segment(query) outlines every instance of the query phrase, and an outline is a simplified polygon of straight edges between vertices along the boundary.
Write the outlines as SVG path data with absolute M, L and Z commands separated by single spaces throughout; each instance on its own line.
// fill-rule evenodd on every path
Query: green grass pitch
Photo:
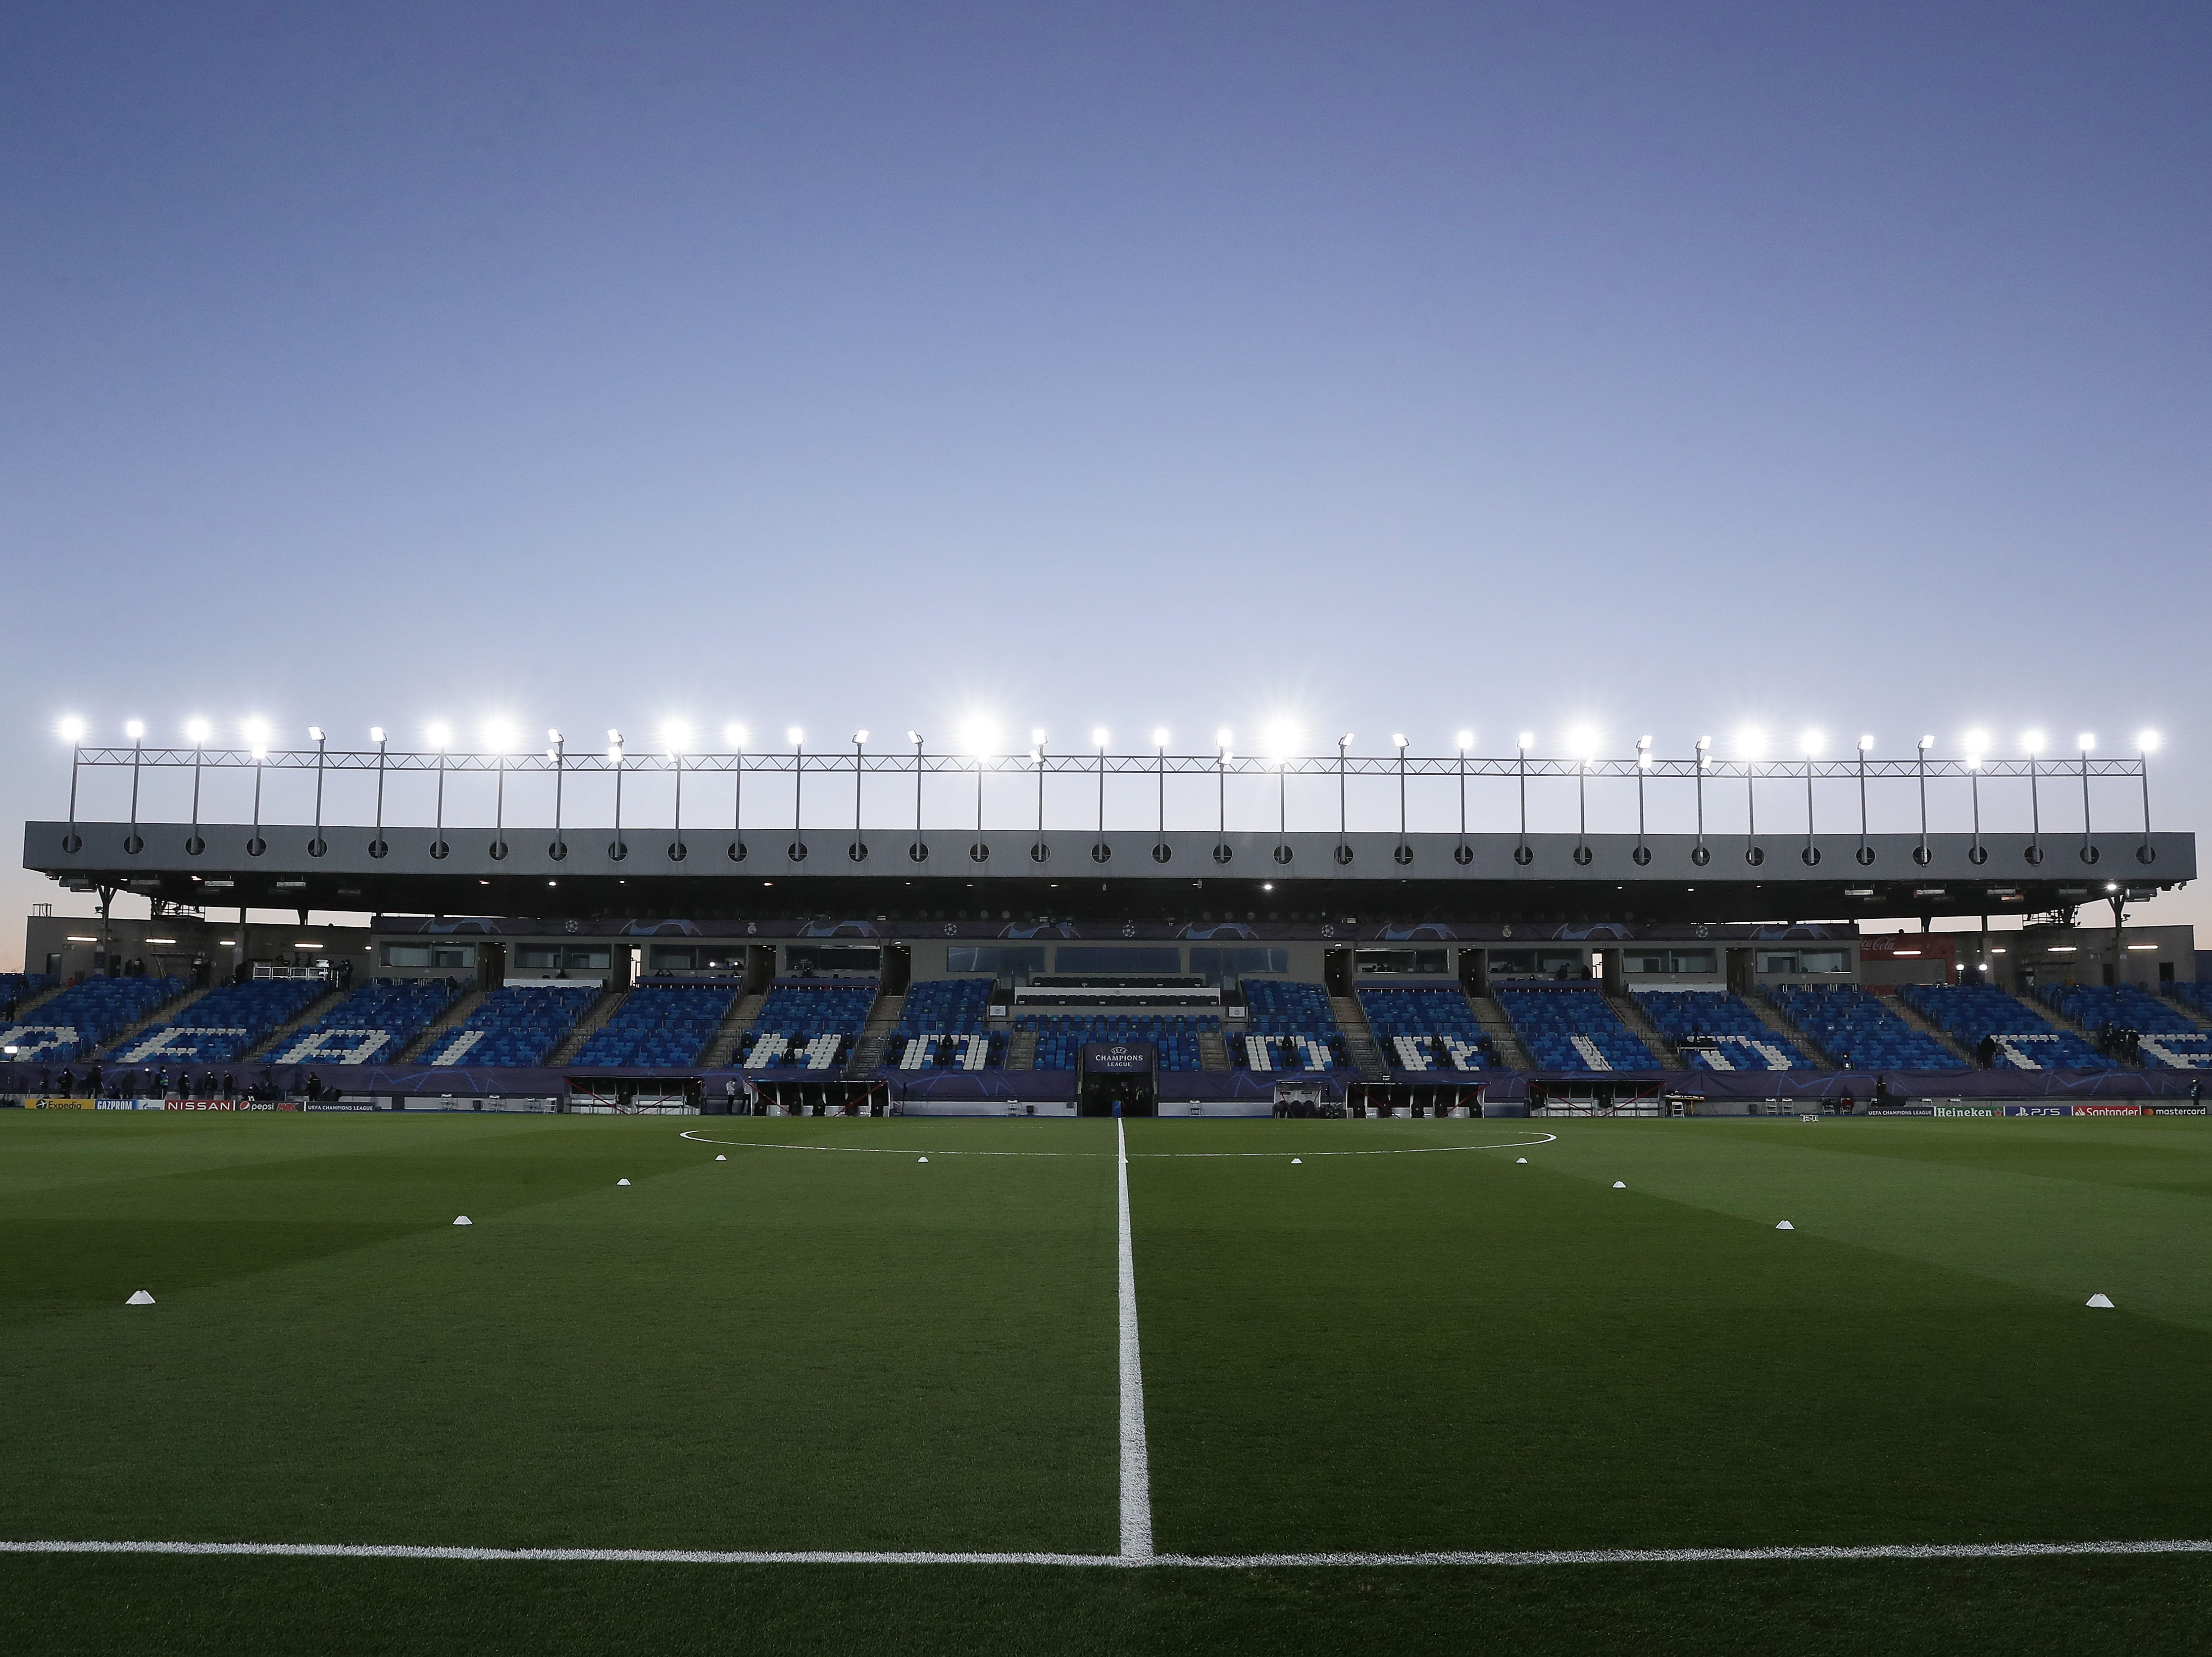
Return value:
M 0 1539 L 1113 1554 L 1119 1544 L 1115 1125 L 1099 1122 L 5 1114 L 0 1127 Z M 1155 1539 L 1172 1555 L 2166 1540 L 2212 1536 L 2212 1123 L 2142 1121 L 1130 1122 L 1128 1172 Z M 0 1641 L 19 1651 L 629 1650 L 1200 1651 L 1535 1649 L 2056 1651 L 2203 1648 L 2212 1557 L 2179 1554 L 2017 1559 L 1206 1569 L 921 1564 L 685 1565 L 0 1554 Z

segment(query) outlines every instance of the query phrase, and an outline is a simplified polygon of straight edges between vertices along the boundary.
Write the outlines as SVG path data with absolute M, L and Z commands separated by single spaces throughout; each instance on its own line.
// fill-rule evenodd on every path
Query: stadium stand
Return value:
M 1463 992 L 1455 986 L 1416 987 L 1361 988 L 1357 995 L 1385 1060 L 1392 1068 L 1408 1071 L 1478 1071 L 1496 1065 L 1496 1056 Z
M 1141 1014 L 1095 1015 L 1020 1015 L 1015 1027 L 1036 1032 L 1035 1068 L 1041 1071 L 1074 1070 L 1083 1045 L 1093 1043 L 1150 1042 L 1156 1047 L 1160 1071 L 1189 1071 L 1202 1069 L 1199 1035 L 1201 1030 L 1219 1031 L 1219 1017 Z
M 14 1023 L 0 1032 L 0 1047 L 15 1047 L 16 1060 L 43 1064 L 70 1062 L 92 1051 L 184 991 L 184 980 L 173 978 L 99 978 L 88 980 L 64 991 L 36 1010 L 36 1021 Z
M 849 1050 L 865 1023 L 878 992 L 878 984 L 827 984 L 801 980 L 778 980 L 770 989 L 752 1026 L 742 1041 L 744 1070 L 793 1067 L 819 1071 L 834 1068 Z
M 268 1057 L 272 1064 L 362 1065 L 396 1058 L 409 1041 L 436 1018 L 460 992 L 457 981 L 449 978 L 407 980 L 378 979 L 358 989 L 313 1024 L 287 1037 Z
M 2212 1064 L 2212 1038 L 2172 1003 L 2138 987 L 2063 984 L 2045 986 L 2039 992 L 2041 1000 L 2073 1023 L 2098 1034 L 2107 1052 L 2112 1050 L 2120 1032 L 2132 1033 L 2133 1056 L 2154 1065 L 2177 1069 L 2203 1069 Z
M 890 1047 L 899 1070 L 910 1071 L 947 1066 L 973 1071 L 995 1066 L 1004 1063 L 1002 1039 L 992 1036 L 986 1029 L 992 980 L 984 977 L 921 982 L 908 990 Z
M 1763 1023 L 1748 1005 L 1731 992 L 1702 989 L 1677 991 L 1638 989 L 1632 992 L 1637 1004 L 1662 1034 L 1675 1043 L 1695 1037 L 1710 1037 L 1717 1044 L 1714 1050 L 1678 1048 L 1689 1068 L 1722 1071 L 1818 1068 L 1817 1061 Z
M 1995 986 L 1978 984 L 1951 986 L 1907 985 L 1899 991 L 1911 1005 L 1955 1041 L 1986 1056 L 1991 1068 L 2009 1066 L 2023 1070 L 2123 1068 L 2119 1061 L 2099 1052 L 2078 1036 L 2056 1029 L 2042 1016 L 2010 994 Z
M 145 1029 L 118 1047 L 113 1056 L 118 1063 L 135 1065 L 176 1060 L 205 1063 L 232 1063 L 327 992 L 331 986 L 320 978 L 273 978 L 255 980 L 217 988 L 191 1005 L 176 1020 Z
M 55 980 L 46 974 L 0 974 L 0 1009 L 12 1010 L 21 1002 L 52 988 Z
M 1624 1025 L 1600 991 L 1588 988 L 1551 990 L 1499 988 L 1493 996 L 1540 1069 L 1577 1071 L 1655 1071 L 1662 1067 L 1644 1043 Z
M 1816 1046 L 1830 1062 L 1858 1069 L 1957 1070 L 1968 1067 L 1959 1057 L 1897 1016 L 1881 998 L 1856 986 L 1778 985 L 1767 992 L 1771 1002 Z
M 681 1067 L 696 1064 L 738 994 L 737 985 L 726 983 L 643 985 L 631 992 L 605 1025 L 592 1035 L 573 1060 L 579 1066 Z
M 455 1026 L 437 1035 L 423 1059 L 433 1066 L 526 1067 L 542 1065 L 600 992 L 594 983 L 559 986 L 509 985 L 492 992 Z
M 1232 1065 L 1257 1071 L 1325 1071 L 1350 1063 L 1348 1046 L 1322 985 L 1291 980 L 1247 979 L 1243 983 L 1248 1011 L 1245 1035 L 1231 1051 Z
M 2212 1018 L 2212 980 L 2199 980 L 2191 982 L 2177 982 L 2161 987 L 2176 1000 L 2194 1010 L 2200 1016 Z

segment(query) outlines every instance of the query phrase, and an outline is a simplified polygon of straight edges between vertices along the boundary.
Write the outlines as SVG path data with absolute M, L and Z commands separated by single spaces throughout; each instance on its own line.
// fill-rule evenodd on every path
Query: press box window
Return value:
M 1850 969 L 1850 952 L 1841 950 L 1808 950 L 1784 952 L 1760 951 L 1758 969 L 1761 974 L 1802 975 L 1847 973 Z
M 1447 951 L 1439 950 L 1358 950 L 1355 955 L 1356 968 L 1362 974 L 1395 974 L 1442 976 L 1448 973 Z
M 1673 974 L 1712 974 L 1717 971 L 1715 951 L 1631 948 L 1624 952 L 1625 968 L 1629 974 L 1651 975 Z
M 402 968 L 473 968 L 476 962 L 476 946 L 472 944 L 392 944 L 383 946 L 383 962 L 386 967 Z
M 558 945 L 520 945 L 515 950 L 516 966 L 526 968 L 573 970 L 607 970 L 610 964 L 610 949 Z
M 1492 950 L 1488 955 L 1488 970 L 1492 978 L 1537 978 L 1554 979 L 1579 977 L 1585 969 L 1585 962 L 1581 953 L 1546 950 Z

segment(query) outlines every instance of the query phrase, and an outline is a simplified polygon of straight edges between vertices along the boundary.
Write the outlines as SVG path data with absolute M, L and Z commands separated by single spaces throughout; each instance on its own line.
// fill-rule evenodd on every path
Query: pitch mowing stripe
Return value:
M 434 1545 L 132 1541 L 0 1540 L 0 1554 L 222 1556 L 390 1559 L 494 1563 L 571 1563 L 720 1564 L 1019 1565 L 1091 1568 L 1176 1568 L 1218 1569 L 1468 1566 L 1519 1568 L 1570 1565 L 2008 1558 L 2212 1554 L 2212 1539 L 1991 1544 L 1913 1544 L 1752 1548 L 1629 1549 L 1408 1552 L 1340 1552 L 1215 1555 L 858 1551 L 736 1551 L 586 1548 L 491 1548 Z
M 1218 1159 L 1400 1156 L 1437 1154 L 1533 1147 L 1557 1141 L 1558 1135 L 1540 1132 L 1536 1138 L 1477 1145 L 1449 1145 L 1352 1150 L 1302 1150 L 1290 1146 L 1279 1150 L 1242 1152 L 1136 1152 L 1137 1158 L 1174 1159 Z M 923 1150 L 932 1156 L 1069 1159 L 1095 1158 L 1104 1153 L 1081 1151 L 979 1150 L 915 1146 L 891 1148 L 715 1139 L 690 1129 L 678 1135 L 693 1143 L 758 1150 L 779 1150 L 854 1154 L 913 1155 Z M 1124 1163 L 1131 1157 L 1124 1144 L 1117 1154 Z
M 1117 1118 L 1119 1363 L 1120 1366 L 1120 1543 L 1122 1557 L 1139 1563 L 1153 1557 L 1154 1542 L 1134 1275 L 1126 1129 Z

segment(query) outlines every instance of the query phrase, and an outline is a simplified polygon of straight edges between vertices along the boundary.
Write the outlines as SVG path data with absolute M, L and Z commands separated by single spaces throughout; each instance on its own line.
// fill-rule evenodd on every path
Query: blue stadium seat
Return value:
M 1243 981 L 1248 1012 L 1243 1037 L 1231 1045 L 1231 1066 L 1261 1071 L 1322 1071 L 1349 1064 L 1349 1050 L 1323 986 L 1295 980 L 1247 979 Z
M 90 979 L 64 991 L 36 1010 L 28 1018 L 0 1030 L 0 1047 L 15 1047 L 17 1061 L 40 1064 L 68 1063 L 90 1052 L 184 992 L 185 983 L 178 978 L 98 978 Z
M 1833 1065 L 1868 1070 L 1955 1070 L 1970 1067 L 1951 1052 L 1906 1023 L 1874 995 L 1856 986 L 1817 986 L 1798 984 L 1778 986 L 1767 992 L 1770 999 Z
M 835 1068 L 846 1057 L 868 1017 L 878 989 L 874 980 L 860 984 L 826 984 L 800 980 L 778 980 L 764 998 L 758 1015 L 740 1041 L 739 1052 L 744 1069 L 797 1068 L 819 1071 Z
M 188 1006 L 175 1020 L 143 1030 L 113 1053 L 116 1062 L 132 1065 L 181 1062 L 225 1064 L 234 1063 L 270 1033 L 295 1017 L 331 987 L 324 979 L 257 979 L 215 989 Z
M 1994 1039 L 1996 1046 L 1994 1068 L 2106 1070 L 2124 1068 L 2118 1059 L 2099 1051 L 2070 1032 L 2061 1032 L 2021 1000 L 1992 985 L 1965 984 L 1954 986 L 1907 985 L 1899 992 L 1917 1011 L 1970 1050 L 1976 1050 L 1985 1039 Z
M 1674 1041 L 1694 1036 L 1712 1037 L 1717 1044 L 1714 1051 L 1690 1050 L 1682 1053 L 1690 1068 L 1718 1071 L 1778 1071 L 1820 1067 L 1814 1059 L 1765 1023 L 1747 1004 L 1730 992 L 1705 989 L 1670 991 L 1632 990 L 1635 1001 L 1661 1033 Z
M 988 1018 L 992 980 L 986 977 L 918 982 L 908 990 L 887 1055 L 900 1070 L 913 1071 L 946 1066 L 976 1071 L 1004 1063 L 1003 1040 L 988 1033 Z
M 456 980 L 434 978 L 420 980 L 376 979 L 356 991 L 311 1026 L 294 1033 L 270 1053 L 270 1063 L 283 1064 L 364 1065 L 395 1059 L 409 1041 L 437 1018 L 460 992 Z
M 1386 1061 L 1392 1068 L 1411 1071 L 1483 1070 L 1496 1065 L 1496 1056 L 1464 994 L 1455 986 L 1361 988 L 1358 996 Z
M 509 985 L 492 992 L 461 1020 L 435 1037 L 422 1057 L 433 1066 L 528 1067 L 541 1065 L 601 993 L 597 983 L 584 982 L 573 985 Z
M 1500 988 L 1494 996 L 1540 1069 L 1595 1073 L 1657 1070 L 1662 1067 L 1644 1043 L 1623 1024 L 1601 992 L 1593 988 L 1549 990 Z
M 574 1058 L 579 1066 L 681 1068 L 697 1064 L 738 996 L 734 985 L 712 984 L 642 986 L 631 991 L 605 1026 L 592 1034 Z

